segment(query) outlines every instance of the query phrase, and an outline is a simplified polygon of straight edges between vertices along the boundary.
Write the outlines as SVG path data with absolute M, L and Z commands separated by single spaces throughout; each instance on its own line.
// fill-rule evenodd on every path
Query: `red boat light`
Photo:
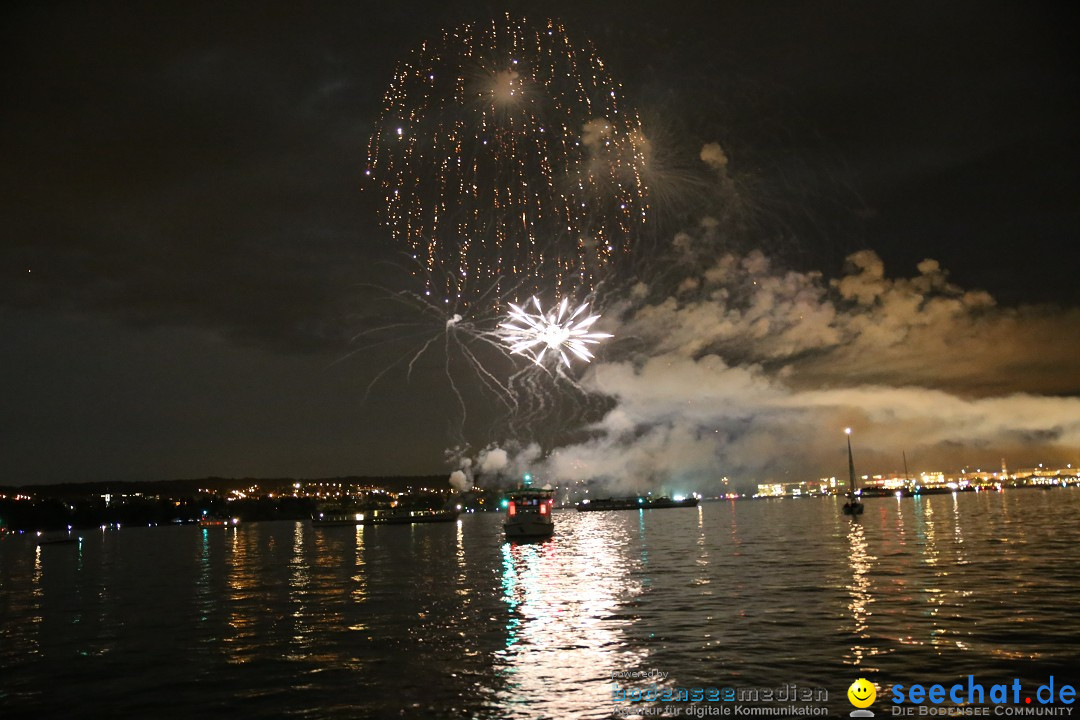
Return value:
M 516 513 L 516 505 L 514 501 L 511 501 L 508 506 L 508 516 L 513 517 Z
M 543 502 L 540 503 L 539 511 L 541 515 L 543 515 L 547 514 L 548 510 L 548 504 Z

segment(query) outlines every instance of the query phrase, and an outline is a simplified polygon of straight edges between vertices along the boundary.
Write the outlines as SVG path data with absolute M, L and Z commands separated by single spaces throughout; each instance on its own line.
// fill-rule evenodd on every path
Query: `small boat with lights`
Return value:
M 534 488 L 526 484 L 509 493 L 506 503 L 506 518 L 504 524 L 504 529 L 507 539 L 540 539 L 552 537 L 554 530 L 554 521 L 552 515 L 554 500 L 554 490 L 547 488 Z
M 36 534 L 36 545 L 48 545 L 73 543 L 79 538 L 72 533 L 70 528 L 66 531 L 38 531 Z
M 204 528 L 215 527 L 228 527 L 237 525 L 239 522 L 239 518 L 232 518 L 230 519 L 217 516 L 208 516 L 204 515 L 199 521 L 199 526 Z
M 578 503 L 576 507 L 580 512 L 597 511 L 620 510 L 660 509 L 686 507 L 695 507 L 699 504 L 700 496 L 696 493 L 690 496 L 659 497 L 654 498 L 647 495 L 616 498 L 607 498 L 587 499 Z

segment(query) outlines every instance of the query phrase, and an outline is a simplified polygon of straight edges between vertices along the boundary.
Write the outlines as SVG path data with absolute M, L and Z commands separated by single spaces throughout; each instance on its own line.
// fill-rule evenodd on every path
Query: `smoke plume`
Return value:
M 554 481 L 597 480 L 623 487 L 716 490 L 725 476 L 745 488 L 756 482 L 809 480 L 846 474 L 845 427 L 852 427 L 859 473 L 898 471 L 905 451 L 914 469 L 955 472 L 962 466 L 996 468 L 1004 456 L 1012 466 L 1076 462 L 1080 439 L 1080 310 L 1043 307 L 1000 308 L 988 292 L 959 288 L 934 259 L 920 261 L 911 277 L 888 278 L 881 257 L 866 249 L 848 257 L 845 274 L 828 282 L 820 273 L 783 271 L 761 253 L 729 254 L 662 288 L 637 286 L 632 296 L 637 299 L 622 315 L 606 360 L 592 365 L 581 380 L 583 389 L 613 399 L 613 408 L 589 427 L 586 439 L 551 450 L 538 470 Z M 676 252 L 689 253 L 696 235 L 680 235 Z

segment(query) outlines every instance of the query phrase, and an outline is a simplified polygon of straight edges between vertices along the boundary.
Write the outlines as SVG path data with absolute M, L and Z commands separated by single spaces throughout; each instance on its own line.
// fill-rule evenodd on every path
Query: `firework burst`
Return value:
M 541 288 L 592 287 L 628 257 L 634 233 L 646 219 L 648 193 L 642 178 L 646 148 L 637 114 L 620 106 L 620 89 L 591 47 L 574 42 L 554 20 L 537 26 L 507 17 L 501 21 L 458 27 L 421 46 L 397 71 L 386 95 L 383 114 L 369 143 L 367 177 L 383 198 L 382 219 L 397 240 L 409 249 L 430 300 L 456 308 L 484 305 L 493 309 L 505 296 L 529 296 Z
M 500 335 L 511 353 L 526 355 L 540 366 L 549 350 L 566 366 L 570 366 L 570 354 L 586 362 L 594 357 L 589 347 L 613 336 L 609 333 L 593 332 L 589 329 L 600 318 L 599 314 L 587 315 L 588 303 L 582 304 L 570 312 L 569 300 L 564 298 L 555 310 L 545 312 L 537 298 L 531 297 L 532 310 L 511 303 L 507 320 L 500 325 Z

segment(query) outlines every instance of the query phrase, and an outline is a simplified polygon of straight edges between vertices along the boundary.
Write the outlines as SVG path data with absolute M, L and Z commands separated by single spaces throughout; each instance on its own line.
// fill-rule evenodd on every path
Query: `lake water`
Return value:
M 36 546 L 28 535 L 0 538 L 0 717 L 237 717 L 606 718 L 627 705 L 614 702 L 612 673 L 663 672 L 662 687 L 807 687 L 827 689 L 829 716 L 848 715 L 847 688 L 860 675 L 878 684 L 880 717 L 886 688 L 895 683 L 958 683 L 970 674 L 986 685 L 1018 679 L 1032 689 L 1054 675 L 1057 683 L 1080 684 L 1080 565 L 1080 490 L 1059 489 L 871 499 L 857 523 L 841 515 L 837 498 L 704 503 L 693 509 L 580 513 L 559 510 L 554 540 L 516 546 L 503 542 L 500 516 L 470 514 L 451 524 L 316 529 L 305 523 L 254 523 L 231 528 L 167 527 L 84 532 L 80 544 Z M 647 679 L 621 679 L 620 688 L 647 687 Z

